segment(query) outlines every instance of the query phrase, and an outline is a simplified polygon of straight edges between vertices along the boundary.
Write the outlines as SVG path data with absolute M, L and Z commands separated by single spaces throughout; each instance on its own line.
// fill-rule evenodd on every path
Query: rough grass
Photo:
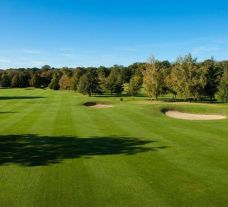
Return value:
M 222 104 L 182 104 L 169 103 L 147 104 L 145 98 L 125 98 L 122 103 L 119 98 L 101 97 L 88 97 L 79 95 L 72 92 L 41 90 L 9 89 L 0 90 L 0 206 L 8 207 L 17 206 L 29 207 L 58 206 L 149 206 L 226 206 L 228 202 L 228 164 L 228 120 L 210 121 L 198 121 L 176 120 L 165 116 L 162 112 L 163 108 L 196 113 L 210 113 L 228 115 L 228 105 Z M 84 107 L 82 103 L 99 101 L 112 103 L 115 107 L 107 109 L 95 109 Z

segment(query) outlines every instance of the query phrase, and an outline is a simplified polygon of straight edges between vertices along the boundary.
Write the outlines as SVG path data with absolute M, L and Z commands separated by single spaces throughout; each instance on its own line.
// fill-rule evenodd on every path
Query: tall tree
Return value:
M 146 64 L 145 70 L 143 73 L 144 77 L 143 80 L 143 84 L 146 92 L 148 96 L 152 99 L 156 99 L 163 93 L 164 83 L 164 68 L 159 66 L 159 61 L 152 57 L 149 62 L 150 63 Z
M 187 55 L 183 58 L 178 58 L 172 69 L 169 79 L 169 85 L 171 89 L 172 90 L 177 93 L 178 96 L 182 98 L 188 99 L 189 98 L 199 99 L 203 94 L 203 90 L 205 86 L 206 83 L 205 72 L 202 68 L 198 66 L 197 61 L 195 58 L 194 60 L 190 54 L 188 55 Z
M 224 67 L 224 70 L 223 75 L 220 81 L 220 83 L 218 89 L 218 94 L 221 100 L 225 102 L 228 102 L 228 66 Z
M 107 83 L 106 86 L 109 91 L 110 89 L 111 94 L 116 93 L 116 94 L 120 94 L 123 90 L 123 81 L 121 71 L 119 68 L 115 67 L 114 66 L 111 70 L 110 74 L 107 79 Z
M 210 60 L 208 60 L 204 61 L 201 67 L 205 70 L 206 80 L 206 84 L 204 88 L 205 94 L 205 95 L 209 97 L 211 102 L 212 102 L 215 95 L 218 90 L 219 80 L 219 78 L 221 75 L 222 70 L 221 69 L 217 63 L 215 62 L 213 58 Z
M 11 81 L 11 86 L 14 88 L 20 87 L 20 80 L 19 75 L 17 72 L 13 77 Z
M 99 83 L 96 71 L 93 69 L 88 69 L 86 73 L 83 75 L 81 77 L 79 81 L 78 87 L 78 91 L 83 94 L 88 94 L 90 97 L 94 92 L 95 94 L 100 93 Z
M 30 81 L 30 85 L 36 88 L 40 88 L 42 85 L 42 79 L 38 74 L 34 74 L 31 79 Z
M 0 84 L 1 87 L 10 87 L 11 86 L 11 82 L 9 76 L 5 73 L 3 73 L 1 77 Z
M 49 88 L 55 90 L 59 90 L 60 86 L 59 85 L 59 78 L 57 74 L 54 74 L 54 75 L 49 85 Z
M 138 76 L 134 76 L 130 79 L 129 88 L 129 94 L 133 96 L 137 95 L 138 92 L 142 85 L 142 78 Z
M 43 71 L 46 71 L 51 69 L 51 66 L 47 65 L 45 65 L 41 67 L 42 72 Z
M 77 91 L 77 89 L 79 82 L 80 78 L 82 75 L 82 70 L 79 68 L 75 69 L 72 71 L 72 77 L 70 79 L 70 89 L 76 91 Z
M 98 76 L 99 86 L 100 88 L 102 93 L 104 93 L 106 91 L 106 87 L 107 77 L 106 79 L 107 72 L 107 68 L 101 66 L 101 68 L 100 66 L 97 70 L 97 74 Z
M 71 89 L 70 88 L 70 77 L 69 79 L 68 75 L 64 75 L 60 78 L 59 83 L 60 89 L 65 90 Z

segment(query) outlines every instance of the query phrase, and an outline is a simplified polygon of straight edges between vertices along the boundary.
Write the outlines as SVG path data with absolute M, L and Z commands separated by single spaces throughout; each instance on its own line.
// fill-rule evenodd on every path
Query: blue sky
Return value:
M 189 52 L 200 60 L 213 56 L 218 60 L 228 59 L 228 0 L 222 0 L 105 0 L 0 0 L 0 68 L 17 67 L 39 67 L 45 64 L 57 67 L 67 66 L 71 67 L 80 66 L 97 66 L 101 65 L 110 66 L 115 64 L 126 65 L 136 62 L 146 61 L 149 56 L 153 55 L 159 59 L 167 59 L 171 61 L 175 60 L 177 56 L 183 55 Z

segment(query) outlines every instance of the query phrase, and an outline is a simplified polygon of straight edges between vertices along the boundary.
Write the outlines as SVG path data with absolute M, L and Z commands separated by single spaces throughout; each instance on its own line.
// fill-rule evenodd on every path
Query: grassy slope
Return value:
M 186 111 L 228 114 L 228 105 L 202 105 L 144 104 L 143 98 L 127 98 L 121 103 L 118 98 L 90 98 L 77 95 L 72 92 L 58 92 L 46 90 L 0 89 L 0 206 L 88 206 L 211 206 L 227 206 L 228 184 L 228 120 L 214 121 L 187 121 L 171 119 L 160 113 L 160 109 L 167 106 Z M 92 100 L 99 100 L 112 102 L 115 107 L 107 109 L 91 109 L 84 107 L 82 103 Z

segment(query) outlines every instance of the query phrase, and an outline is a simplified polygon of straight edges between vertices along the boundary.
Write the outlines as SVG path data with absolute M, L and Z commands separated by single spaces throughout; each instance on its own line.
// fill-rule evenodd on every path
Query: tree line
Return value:
M 212 102 L 217 95 L 223 102 L 228 102 L 228 61 L 216 61 L 212 58 L 201 62 L 199 62 L 189 54 L 183 57 L 179 57 L 176 61 L 172 63 L 168 61 L 159 61 L 152 57 L 147 63 L 135 63 L 127 67 L 116 65 L 109 67 L 93 67 L 83 68 L 85 67 L 69 68 L 65 67 L 61 68 L 53 68 L 47 65 L 40 68 L 25 68 L 0 70 L 0 86 L 7 88 L 24 88 L 28 87 L 43 88 L 48 88 L 55 90 L 73 90 L 91 96 L 96 94 L 101 95 L 108 92 L 112 95 L 118 95 L 125 94 L 133 96 L 138 95 L 142 87 L 149 98 L 153 99 L 157 99 L 161 96 L 169 93 L 173 94 L 173 99 L 198 100 L 208 99 Z

